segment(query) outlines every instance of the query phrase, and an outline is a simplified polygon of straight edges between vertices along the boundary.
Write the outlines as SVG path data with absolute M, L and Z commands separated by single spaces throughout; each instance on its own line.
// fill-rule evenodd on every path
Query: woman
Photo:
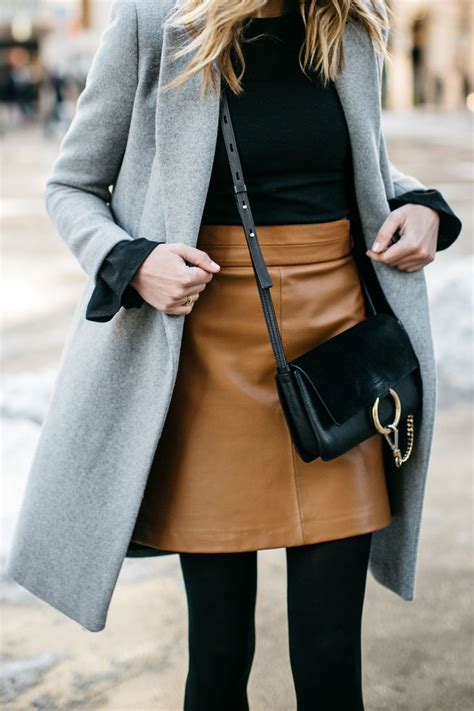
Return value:
M 414 599 L 414 576 L 423 496 L 430 451 L 435 404 L 435 372 L 423 267 L 456 239 L 462 225 L 439 193 L 390 165 L 379 126 L 381 69 L 388 28 L 383 5 L 365 0 L 296 0 L 190 1 L 116 0 L 73 122 L 63 142 L 46 191 L 46 207 L 59 232 L 90 278 L 75 314 L 54 393 L 30 475 L 7 569 L 12 578 L 90 630 L 101 630 L 124 555 L 179 553 L 189 607 L 189 667 L 185 695 L 185 709 L 248 709 L 246 686 L 255 647 L 256 550 L 285 546 L 288 565 L 288 605 L 291 663 L 299 709 L 362 709 L 360 626 L 368 566 L 378 581 L 407 601 Z M 364 319 L 365 309 L 355 258 L 356 248 L 364 244 L 361 262 L 379 307 L 397 313 L 406 327 L 420 360 L 423 382 L 423 406 L 411 457 L 398 471 L 378 434 L 334 461 L 302 463 L 294 454 L 273 386 L 274 366 L 252 271 L 234 201 L 231 178 L 218 125 L 220 89 L 227 91 L 255 221 L 274 283 L 288 358 Z

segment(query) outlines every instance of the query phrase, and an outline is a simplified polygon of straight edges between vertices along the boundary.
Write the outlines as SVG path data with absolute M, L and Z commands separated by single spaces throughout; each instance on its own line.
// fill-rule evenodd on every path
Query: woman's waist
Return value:
M 311 263 L 342 258 L 350 254 L 353 246 L 350 218 L 342 218 L 328 222 L 264 225 L 256 225 L 257 236 L 265 260 L 268 266 Z M 196 246 L 204 251 L 222 266 L 251 266 L 251 260 L 242 224 L 229 225 L 223 224 L 201 224 Z

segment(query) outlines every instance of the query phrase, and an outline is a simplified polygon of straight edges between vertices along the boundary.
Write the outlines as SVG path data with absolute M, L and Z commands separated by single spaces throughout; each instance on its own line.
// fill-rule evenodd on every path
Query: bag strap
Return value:
M 225 89 L 221 96 L 220 121 L 233 181 L 235 197 L 252 263 L 266 323 L 278 371 L 286 373 L 289 369 L 285 353 L 270 291 L 273 284 L 262 253 L 249 201 L 231 118 Z
M 270 291 L 272 283 L 261 249 L 250 205 L 232 122 L 225 87 L 221 92 L 220 114 L 220 122 L 233 181 L 234 193 L 253 267 L 267 328 L 276 362 L 278 372 L 288 372 L 289 368 L 285 353 Z M 359 271 L 359 277 L 371 310 L 376 314 L 376 310 L 369 292 L 361 273 Z

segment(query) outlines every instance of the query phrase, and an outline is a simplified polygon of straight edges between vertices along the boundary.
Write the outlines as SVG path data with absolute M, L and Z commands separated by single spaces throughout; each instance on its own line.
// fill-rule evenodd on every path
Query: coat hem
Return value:
M 81 617 L 74 608 L 69 608 L 59 603 L 54 602 L 46 597 L 44 593 L 35 588 L 35 586 L 15 574 L 13 574 L 6 569 L 5 573 L 9 578 L 48 605 L 59 612 L 65 615 L 78 624 L 84 629 L 91 632 L 99 632 L 105 629 L 106 621 L 106 617 L 96 622 L 88 622 Z

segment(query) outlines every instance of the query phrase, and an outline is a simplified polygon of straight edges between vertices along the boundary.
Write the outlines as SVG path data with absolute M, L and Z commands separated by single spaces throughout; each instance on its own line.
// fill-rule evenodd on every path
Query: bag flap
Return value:
M 365 407 L 371 407 L 376 397 L 383 397 L 389 394 L 389 389 L 405 378 L 420 365 L 406 331 L 399 320 L 387 314 L 379 313 L 369 317 L 289 362 L 290 367 L 300 373 L 318 397 L 332 419 L 337 424 L 341 424 Z

